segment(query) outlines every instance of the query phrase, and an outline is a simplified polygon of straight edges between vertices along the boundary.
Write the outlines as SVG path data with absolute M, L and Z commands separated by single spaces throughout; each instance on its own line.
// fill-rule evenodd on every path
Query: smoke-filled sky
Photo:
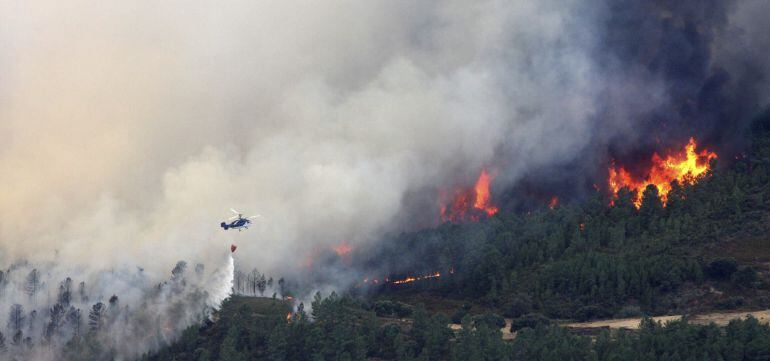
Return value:
M 767 1 L 585 1 L 581 0 L 416 2 L 412 1 L 30 1 L 0 0 L 0 251 L 6 263 L 21 257 L 76 265 L 95 270 L 121 265 L 141 265 L 152 275 L 163 278 L 177 260 L 216 262 L 236 242 L 240 261 L 267 271 L 286 271 L 311 250 L 336 244 L 369 242 L 384 232 L 437 219 L 436 189 L 444 185 L 471 184 L 484 166 L 499 172 L 493 189 L 501 190 L 538 169 L 556 173 L 566 165 L 590 173 L 611 149 L 622 155 L 648 149 L 665 134 L 677 135 L 661 143 L 684 141 L 681 136 L 697 135 L 719 147 L 737 138 L 747 118 L 767 101 L 766 82 L 768 39 L 763 14 L 770 14 Z M 223 231 L 218 226 L 232 208 L 263 216 L 246 232 Z

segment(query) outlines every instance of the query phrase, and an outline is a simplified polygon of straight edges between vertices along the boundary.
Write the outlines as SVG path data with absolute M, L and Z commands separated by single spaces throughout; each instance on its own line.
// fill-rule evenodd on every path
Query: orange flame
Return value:
M 553 210 L 559 203 L 559 199 L 558 196 L 553 196 L 550 200 L 548 206 L 549 208 Z
M 655 152 L 652 157 L 652 165 L 644 179 L 635 179 L 625 168 L 610 166 L 608 184 L 613 196 L 617 198 L 617 192 L 624 186 L 637 193 L 633 200 L 635 207 L 640 208 L 642 199 L 641 194 L 646 187 L 651 184 L 656 186 L 661 199 L 665 205 L 667 201 L 667 196 L 671 189 L 670 183 L 675 180 L 684 183 L 693 184 L 709 169 L 711 160 L 717 158 L 717 154 L 707 150 L 697 151 L 697 144 L 694 138 L 690 139 L 684 150 L 674 154 L 670 154 L 664 159 Z
M 344 242 L 340 244 L 333 247 L 333 248 L 335 252 L 338 256 L 343 257 L 349 255 L 352 250 L 351 246 L 345 242 Z
M 491 197 L 489 188 L 490 184 L 494 179 L 495 175 L 490 175 L 484 168 L 481 172 L 477 181 L 472 189 L 467 189 L 459 188 L 454 191 L 451 201 L 446 202 L 446 192 L 442 191 L 439 198 L 441 203 L 440 212 L 442 222 L 450 221 L 455 222 L 467 220 L 476 221 L 480 219 L 481 214 L 486 214 L 487 217 L 491 217 L 498 212 L 498 208 L 491 203 Z
M 440 272 L 435 272 L 437 273 L 429 274 L 422 276 L 408 277 L 404 279 L 392 281 L 394 282 L 391 283 L 396 284 L 404 284 L 413 282 L 426 279 L 437 278 L 441 276 Z

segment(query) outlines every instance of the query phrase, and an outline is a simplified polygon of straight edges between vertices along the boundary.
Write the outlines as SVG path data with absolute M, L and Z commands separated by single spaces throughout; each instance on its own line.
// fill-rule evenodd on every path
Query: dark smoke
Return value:
M 756 33 L 767 26 L 758 18 L 770 11 L 768 4 L 758 1 L 624 1 L 607 1 L 601 6 L 593 26 L 599 39 L 592 54 L 601 78 L 598 107 L 592 123 L 592 142 L 583 150 L 575 153 L 575 157 L 530 168 L 520 181 L 498 188 L 498 194 L 507 205 L 520 205 L 523 197 L 541 203 L 555 193 L 565 199 L 575 198 L 582 199 L 594 193 L 596 185 L 605 186 L 608 163 L 613 161 L 638 174 L 646 169 L 652 153 L 681 148 L 690 137 L 695 137 L 701 145 L 717 151 L 727 163 L 747 145 L 746 131 L 753 116 L 766 106 L 768 60 L 759 49 L 769 49 L 767 38 L 761 39 Z M 503 152 L 500 163 L 505 167 L 506 159 L 517 156 Z M 748 10 L 756 18 L 746 19 Z
M 506 210 L 526 209 L 528 199 L 543 203 L 556 194 L 563 202 L 581 201 L 603 187 L 609 162 L 636 164 L 654 152 L 682 146 L 692 135 L 727 162 L 745 146 L 745 130 L 752 115 L 768 104 L 768 1 L 634 1 L 630 0 L 452 1 L 417 4 L 413 1 L 329 2 L 233 2 L 228 7 L 211 0 L 184 3 L 145 1 L 66 2 L 50 1 L 0 2 L 0 210 L 0 270 L 22 259 L 48 266 L 57 284 L 75 268 L 87 280 L 109 269 L 143 267 L 151 285 L 167 279 L 168 266 L 183 258 L 217 266 L 232 242 L 238 245 L 238 268 L 300 279 L 294 288 L 340 289 L 360 281 L 355 253 L 400 241 L 399 232 L 438 226 L 438 190 L 472 186 L 483 167 L 498 175 L 491 187 L 493 200 Z M 264 215 L 247 233 L 223 232 L 218 226 L 231 208 Z M 432 271 L 427 263 L 406 256 L 401 264 L 372 264 L 380 272 Z M 140 298 L 129 296 L 137 287 L 110 279 L 100 289 L 121 288 L 121 303 L 136 308 Z M 339 259 L 330 249 L 343 241 L 353 246 L 352 264 Z M 301 263 L 309 258 L 315 261 L 307 274 Z M 26 310 L 40 306 L 25 302 Z

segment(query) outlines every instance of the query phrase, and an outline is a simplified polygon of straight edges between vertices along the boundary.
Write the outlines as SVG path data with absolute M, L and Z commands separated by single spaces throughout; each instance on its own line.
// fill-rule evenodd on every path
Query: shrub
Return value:
M 729 279 L 732 274 L 736 271 L 738 267 L 738 263 L 734 259 L 730 258 L 720 258 L 711 262 L 706 268 L 706 272 L 711 278 L 718 279 Z
M 590 305 L 582 307 L 576 311 L 574 316 L 578 321 L 583 322 L 595 319 L 607 318 L 612 314 L 607 310 L 597 306 Z
M 400 302 L 394 301 L 377 301 L 374 305 L 374 310 L 377 316 L 382 317 L 406 317 L 412 315 L 412 307 L 406 304 Z
M 733 273 L 731 278 L 733 282 L 737 285 L 741 287 L 750 288 L 754 286 L 758 280 L 757 272 L 751 267 L 741 267 L 734 273 Z
M 516 294 L 512 298 L 505 302 L 502 308 L 503 310 L 503 316 L 511 318 L 516 318 L 520 317 L 525 314 L 530 313 L 532 308 L 532 302 L 529 296 L 522 294 Z
M 495 329 L 499 329 L 505 327 L 506 323 L 505 324 L 505 319 L 501 316 L 497 314 L 493 313 L 488 313 L 474 317 L 473 322 L 477 327 L 483 324 L 490 328 Z
M 451 319 L 452 323 L 458 324 L 462 322 L 462 320 L 469 312 L 472 306 L 468 304 L 464 304 L 452 315 Z
M 745 302 L 744 298 L 739 296 L 734 296 L 721 301 L 716 303 L 715 307 L 719 309 L 731 310 L 743 306 Z
M 523 328 L 535 328 L 541 325 L 546 326 L 551 324 L 551 320 L 547 317 L 541 314 L 537 313 L 531 313 L 522 316 L 513 320 L 511 324 L 511 332 L 515 332 Z
M 616 318 L 632 318 L 644 316 L 639 306 L 631 305 L 627 305 L 629 306 L 625 306 L 618 311 L 613 317 Z

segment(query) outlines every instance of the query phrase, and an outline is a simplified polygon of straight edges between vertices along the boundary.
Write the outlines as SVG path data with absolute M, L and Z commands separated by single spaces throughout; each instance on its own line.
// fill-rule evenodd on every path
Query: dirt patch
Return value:
M 511 325 L 512 319 L 505 318 L 506 326 L 500 329 L 502 336 L 502 340 L 512 340 L 516 337 L 516 332 L 511 332 Z M 459 332 L 462 328 L 461 324 L 450 324 L 449 327 L 455 332 Z
M 720 326 L 724 326 L 734 319 L 742 319 L 750 315 L 758 319 L 760 323 L 766 324 L 770 324 L 770 310 L 760 310 L 762 311 L 738 312 L 722 312 L 697 315 L 691 317 L 690 322 L 696 324 L 704 324 L 714 323 Z M 578 329 L 599 328 L 607 328 L 616 329 L 620 328 L 633 329 L 638 329 L 640 324 L 641 318 L 629 318 L 627 319 L 616 319 L 577 323 L 569 323 L 562 325 L 566 327 Z M 670 321 L 681 319 L 682 315 L 668 315 L 664 316 L 653 317 L 653 320 L 664 323 Z

